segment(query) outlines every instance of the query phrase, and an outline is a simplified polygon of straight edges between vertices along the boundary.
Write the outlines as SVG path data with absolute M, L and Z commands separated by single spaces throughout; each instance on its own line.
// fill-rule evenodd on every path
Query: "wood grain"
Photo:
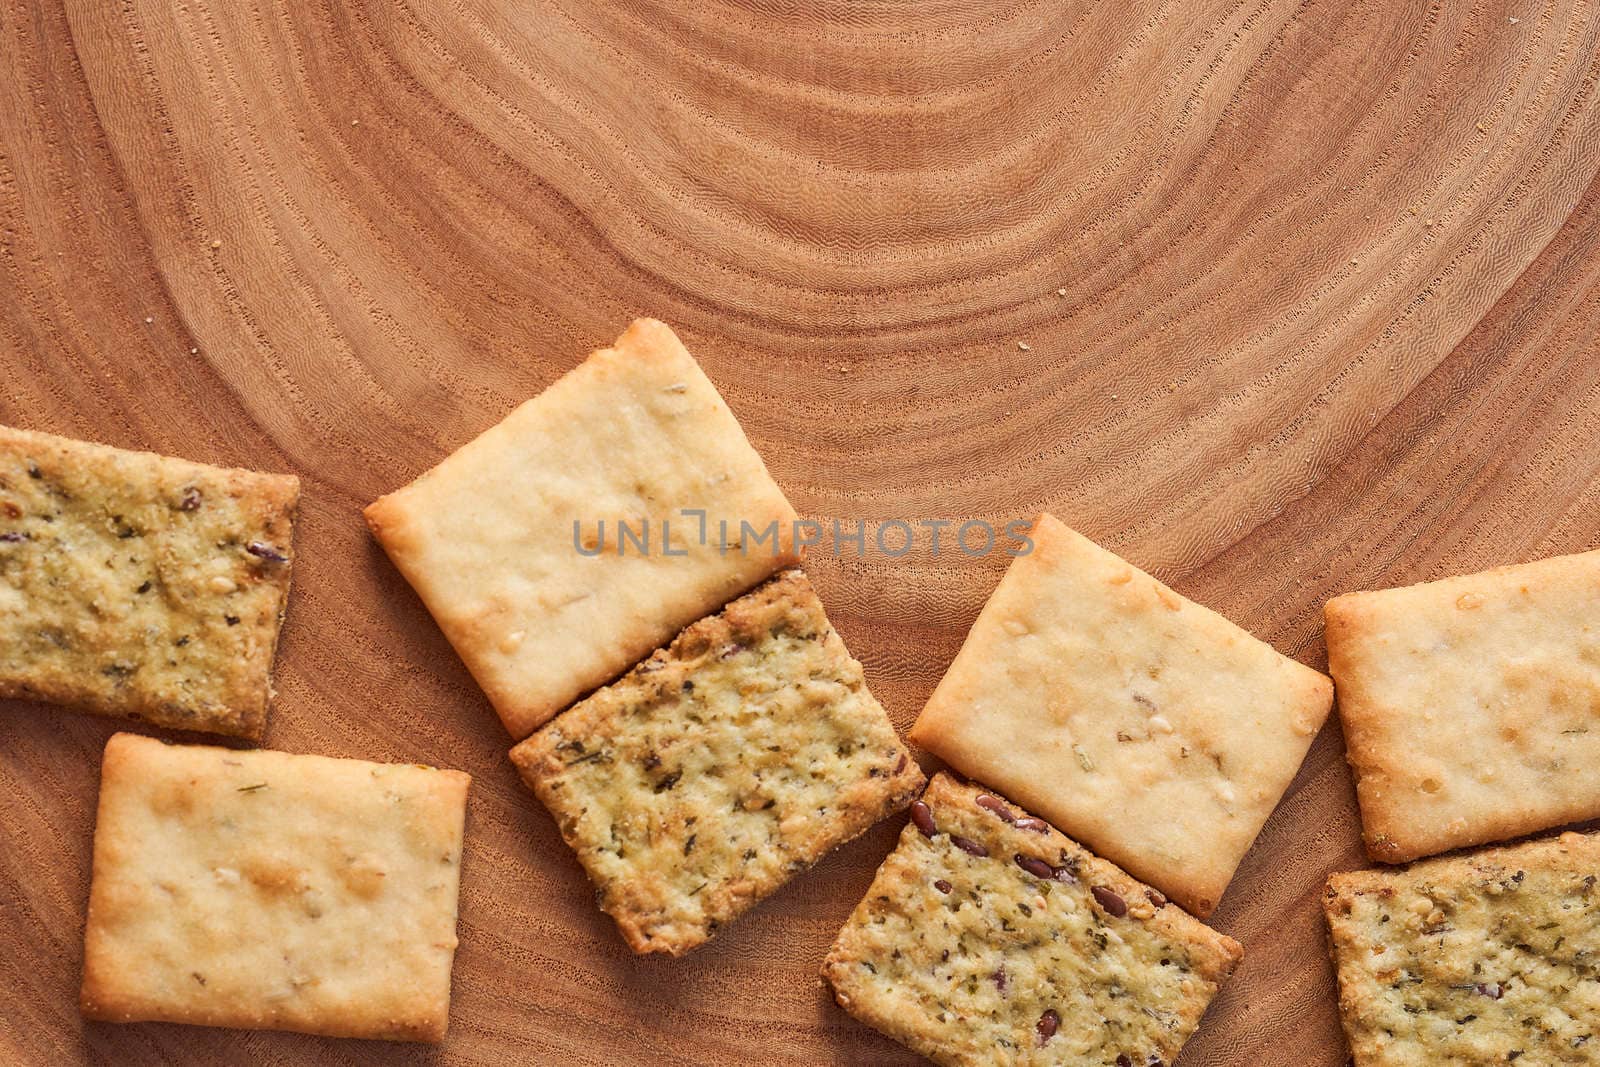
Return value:
M 908 1064 L 916 1060 L 838 1012 L 815 982 L 820 959 L 894 835 L 880 826 L 686 960 L 633 960 L 592 903 L 579 868 L 510 770 L 497 721 L 419 604 L 364 534 L 358 507 L 431 465 L 642 313 L 670 320 L 700 357 L 799 508 L 823 520 L 1024 518 L 1043 506 L 1303 660 L 1321 667 L 1320 605 L 1328 595 L 1594 546 L 1600 515 L 1599 15 L 1590 4 L 1172 0 L 1136 4 L 730 0 L 415 4 L 0 1 L 0 422 L 227 463 L 298 472 L 306 484 L 296 582 L 267 742 L 276 748 L 460 766 L 474 774 L 451 1040 L 439 1050 L 168 1026 L 83 1024 L 74 1008 L 99 751 L 113 724 L 19 703 L 0 713 L 0 934 L 4 940 L 0 1059 L 7 1063 Z M 1316 899 L 1326 872 L 1359 863 L 1351 784 L 1331 725 L 1236 879 L 1215 920 L 1249 952 L 1182 1064 L 1344 1063 Z M 816 558 L 811 568 L 829 610 L 898 724 L 910 724 L 1003 565 L 918 548 L 903 558 Z

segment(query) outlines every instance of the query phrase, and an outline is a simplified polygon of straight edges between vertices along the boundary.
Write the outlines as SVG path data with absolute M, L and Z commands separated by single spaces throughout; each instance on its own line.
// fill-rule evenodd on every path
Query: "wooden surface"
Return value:
M 1587 4 L 1189 1 L 1126 5 L 646 0 L 418 3 L 0 0 L 0 421 L 204 460 L 298 472 L 305 484 L 295 580 L 267 743 L 286 750 L 449 764 L 474 774 L 451 1035 L 442 1050 L 158 1025 L 84 1025 L 75 1009 L 99 750 L 117 724 L 19 703 L 0 712 L 0 1061 L 8 1063 L 663 1064 L 905 1064 L 917 1061 L 837 1011 L 814 979 L 823 954 L 897 830 L 884 824 L 684 960 L 633 960 L 593 903 L 580 870 L 504 758 L 508 740 L 447 644 L 362 528 L 359 506 L 422 471 L 644 313 L 678 326 L 801 511 L 825 519 L 1024 518 L 1043 506 L 1307 663 L 1324 666 L 1319 610 L 1326 596 L 1595 546 L 1600 513 L 1600 107 L 1595 103 L 1600 14 Z M 1249 953 L 1182 1060 L 1183 1066 L 1344 1063 L 1317 900 L 1326 872 L 1361 863 L 1339 732 L 1330 724 L 1214 917 Z M 1001 566 L 918 551 L 902 559 L 815 559 L 811 568 L 836 622 L 900 727 L 908 725 L 960 642 Z

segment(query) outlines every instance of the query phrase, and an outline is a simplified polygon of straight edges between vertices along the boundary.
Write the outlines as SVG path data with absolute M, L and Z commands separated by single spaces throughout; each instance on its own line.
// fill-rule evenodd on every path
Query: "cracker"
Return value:
M 1339 985 L 1341 1014 L 1357 1067 L 1431 1067 L 1438 1064 L 1595 1064 L 1600 1062 L 1600 897 L 1595 878 L 1600 869 L 1600 838 L 1570 833 L 1557 838 L 1420 862 L 1407 869 L 1335 873 L 1328 882 L 1325 905 Z
M 135 735 L 117 734 L 105 748 L 86 935 L 81 1009 L 88 1018 L 117 1022 L 154 1021 L 298 1031 L 335 1036 L 438 1042 L 447 1029 L 466 794 L 471 778 L 457 771 L 276 752 L 170 745 Z
M 1013 561 L 909 736 L 967 774 L 1002 789 L 1094 850 L 1202 916 L 1211 913 L 1240 861 L 1290 783 L 1331 706 L 1329 679 L 1279 653 L 1224 618 L 1187 600 L 1046 514 L 1032 528 L 1033 550 Z
M 913 817 L 828 955 L 822 972 L 841 1006 L 867 1024 L 946 1067 L 989 1067 L 1002 1064 L 1170 1065 L 1242 955 L 1241 946 L 1166 901 L 1165 897 L 984 788 L 938 774 L 913 810 Z
M 794 545 L 795 513 L 750 445 L 728 407 L 669 328 L 652 320 L 638 320 L 620 337 L 412 484 L 369 505 L 365 513 L 374 534 L 426 605 L 516 739 L 521 739 L 583 693 L 612 679 L 686 626 L 799 558 Z M 648 550 L 637 536 L 648 526 Z
M 300 488 L 297 477 L 222 468 L 0 426 L 0 697 L 45 701 L 161 725 L 260 739 L 271 695 L 270 674 L 290 584 L 292 522 Z
M 1469 845 L 1504 839 L 1600 815 L 1600 550 L 1397 589 L 1347 594 L 1328 601 L 1325 610 L 1330 669 L 1336 681 L 1349 762 L 1354 772 L 1367 852 L 1375 860 L 1394 863 Z
M 867 689 L 860 664 L 849 655 L 801 571 L 789 569 L 713 616 L 695 623 L 630 673 L 560 716 L 511 751 L 518 770 L 551 812 L 596 888 L 597 899 L 635 952 L 682 953 L 706 941 L 720 928 L 832 850 L 911 801 L 925 780 L 881 707 Z

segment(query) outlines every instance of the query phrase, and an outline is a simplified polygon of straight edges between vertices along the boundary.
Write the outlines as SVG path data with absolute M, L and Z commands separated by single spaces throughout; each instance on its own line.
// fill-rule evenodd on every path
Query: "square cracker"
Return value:
M 1348 594 L 1330 600 L 1325 608 L 1329 664 L 1337 685 L 1348 758 L 1355 775 L 1367 851 L 1377 861 L 1396 862 L 1600 816 L 1600 550 L 1402 588 Z
M 1016 811 L 1001 798 L 940 773 L 934 779 L 827 957 L 822 973 L 841 1006 L 859 1019 L 945 1067 L 1171 1064 L 1242 955 L 1241 946 L 1167 902 L 1164 897 L 1032 816 Z
M 1596 960 L 1600 960 L 1600 837 L 1568 833 L 1557 838 L 1424 861 L 1404 870 L 1372 870 L 1331 875 L 1324 903 L 1338 978 L 1341 1015 L 1357 1067 L 1432 1067 L 1439 1064 L 1600 1064 L 1600 987 L 1596 981 Z
M 154 724 L 260 739 L 271 695 L 270 674 L 290 584 L 292 523 L 300 489 L 297 477 L 218 467 L 0 426 L 0 697 L 56 702 L 103 715 L 140 719 Z
M 438 1042 L 446 1032 L 468 775 L 457 771 L 276 752 L 170 745 L 145 737 L 118 733 L 105 748 L 86 935 L 81 1007 L 86 1017 L 114 1022 L 151 1021 L 290 1030 L 335 1036 Z
M 721 611 L 696 623 L 620 680 L 583 700 L 516 747 L 510 757 L 554 818 L 596 887 L 596 897 L 635 952 L 685 953 L 833 849 L 909 803 L 923 785 L 923 778 L 801 572 L 789 569 Z
M 376 538 L 418 593 L 515 738 L 521 739 L 583 693 L 609 681 L 689 624 L 797 559 L 793 533 L 796 516 L 719 394 L 669 328 L 654 320 L 638 320 L 620 337 L 413 483 L 371 504 L 365 513 Z M 635 533 L 649 524 L 649 549 L 621 535 L 619 521 Z M 755 532 L 741 539 L 742 521 Z
M 1294 776 L 1330 708 L 1333 687 L 1325 676 L 1280 654 L 1233 623 L 1186 599 L 1045 513 L 1033 524 L 1031 551 L 1013 561 L 909 735 L 911 739 L 971 776 L 993 784 L 1135 876 L 1152 883 L 1196 915 L 1210 914 L 1244 855 Z

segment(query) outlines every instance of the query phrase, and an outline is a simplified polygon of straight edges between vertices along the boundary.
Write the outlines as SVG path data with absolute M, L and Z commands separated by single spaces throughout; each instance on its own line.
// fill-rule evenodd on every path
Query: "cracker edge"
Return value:
M 1392 864 L 1406 863 L 1430 852 L 1429 845 L 1404 833 L 1404 814 L 1387 799 L 1388 773 L 1380 748 L 1369 734 L 1369 726 L 1384 715 L 1352 653 L 1370 628 L 1372 592 L 1352 592 L 1329 599 L 1324 605 L 1324 636 L 1330 671 L 1335 683 L 1339 718 L 1345 745 L 1345 759 L 1353 775 L 1362 830 L 1362 843 L 1367 856 L 1374 861 Z

